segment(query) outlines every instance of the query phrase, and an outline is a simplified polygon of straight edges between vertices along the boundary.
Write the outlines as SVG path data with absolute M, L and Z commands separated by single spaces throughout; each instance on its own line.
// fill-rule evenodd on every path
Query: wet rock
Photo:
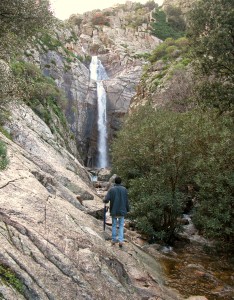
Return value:
M 94 211 L 88 211 L 87 213 L 92 216 L 96 218 L 96 219 L 103 220 L 104 218 L 104 208 Z
M 112 170 L 108 169 L 102 168 L 104 169 L 100 169 L 98 172 L 97 176 L 98 176 L 97 180 L 103 182 L 108 182 L 111 176 L 111 171 Z

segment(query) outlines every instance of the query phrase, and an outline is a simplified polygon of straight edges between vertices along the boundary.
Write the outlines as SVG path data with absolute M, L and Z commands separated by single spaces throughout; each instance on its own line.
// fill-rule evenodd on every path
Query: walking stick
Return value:
M 105 204 L 104 207 L 104 212 L 103 225 L 103 229 L 105 232 L 106 222 L 106 215 L 107 209 Z

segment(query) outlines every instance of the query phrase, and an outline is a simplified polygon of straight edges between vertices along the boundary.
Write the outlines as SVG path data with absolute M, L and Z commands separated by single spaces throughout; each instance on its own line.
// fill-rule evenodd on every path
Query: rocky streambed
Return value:
M 233 261 L 230 257 L 215 253 L 209 242 L 200 236 L 198 234 L 192 223 L 191 218 L 184 216 L 189 220 L 184 229 L 181 240 L 177 241 L 174 247 L 167 247 L 157 244 L 149 244 L 138 232 L 134 231 L 127 226 L 127 220 L 125 230 L 126 244 L 125 251 L 129 251 L 133 246 L 140 256 L 140 260 L 151 260 L 150 265 L 154 265 L 155 271 L 162 276 L 160 280 L 163 285 L 178 291 L 183 299 L 218 300 L 229 300 L 234 299 L 234 284 Z M 114 178 L 112 178 L 108 183 L 104 181 L 107 179 L 104 169 L 100 174 L 99 181 L 95 182 L 97 192 L 103 197 Z M 111 219 L 108 215 L 107 220 L 107 226 L 111 227 Z M 131 248 L 129 246 L 131 242 Z
M 234 299 L 234 284 L 233 265 L 227 257 L 220 256 L 209 253 L 200 245 L 190 244 L 185 245 L 179 245 L 174 249 L 170 249 L 159 258 L 166 277 L 166 285 L 167 285 L 179 291 L 183 296 L 188 297 L 192 295 L 202 295 L 211 300 L 229 300 Z

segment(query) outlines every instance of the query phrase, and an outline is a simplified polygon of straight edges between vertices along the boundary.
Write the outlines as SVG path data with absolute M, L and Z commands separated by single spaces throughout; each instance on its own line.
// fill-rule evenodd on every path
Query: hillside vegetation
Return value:
M 169 23 L 162 31 L 168 39 L 155 49 L 149 57 L 149 63 L 143 76 L 139 94 L 132 104 L 133 108 L 123 127 L 113 145 L 112 152 L 114 170 L 124 178 L 128 186 L 133 207 L 132 218 L 136 223 L 137 228 L 147 235 L 150 241 L 162 240 L 167 243 L 172 243 L 180 229 L 179 218 L 192 207 L 193 220 L 200 233 L 216 242 L 223 250 L 228 251 L 232 249 L 234 236 L 233 216 L 234 180 L 233 107 L 234 61 L 232 50 L 234 46 L 232 32 L 234 17 L 232 1 L 216 0 L 208 1 L 203 0 L 198 2 L 187 16 L 187 38 L 176 40 L 173 32 L 168 31 Z M 182 87 L 173 95 L 167 94 L 164 103 L 157 105 L 158 94 L 166 89 L 173 78 L 173 84 Z M 157 27 L 160 17 L 155 24 L 155 30 L 159 29 L 161 25 Z M 165 14 L 157 10 L 162 15 L 165 22 Z
M 12 101 L 23 101 L 50 127 L 51 131 L 62 144 L 70 151 L 70 139 L 74 144 L 74 136 L 68 126 L 64 112 L 67 104 L 67 100 L 64 91 L 58 88 L 53 77 L 45 76 L 38 65 L 27 62 L 33 55 L 36 49 L 45 53 L 51 50 L 60 50 L 64 55 L 66 64 L 63 69 L 69 68 L 69 63 L 78 58 L 63 45 L 55 33 L 55 27 L 61 28 L 62 24 L 54 18 L 50 9 L 49 1 L 45 0 L 41 1 L 35 7 L 35 1 L 27 1 L 27 3 L 18 0 L 16 1 L 2 1 L 0 5 L 0 12 L 1 16 L 0 23 L 2 29 L 0 34 L 1 38 L 0 55 L 0 131 L 10 139 L 9 133 L 4 129 L 4 125 L 11 114 L 8 108 L 8 104 Z M 1 141 L 0 155 L 1 169 L 5 168 L 8 162 L 7 155 L 7 148 L 3 141 Z M 69 42 L 73 39 L 70 35 Z M 56 63 L 52 60 L 51 64 Z

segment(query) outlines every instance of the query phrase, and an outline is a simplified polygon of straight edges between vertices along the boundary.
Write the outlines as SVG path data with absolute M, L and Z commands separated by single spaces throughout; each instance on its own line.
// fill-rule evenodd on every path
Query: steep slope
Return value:
M 0 233 L 0 241 L 1 245 L 0 264 L 1 275 L 0 286 L 0 296 L 4 299 L 54 299 L 58 300 L 71 299 L 108 299 L 118 295 L 118 299 L 141 299 L 151 297 L 165 299 L 181 299 L 178 295 L 164 287 L 159 265 L 129 241 L 126 245 L 125 251 L 114 249 L 106 239 L 110 239 L 110 228 L 104 233 L 102 227 L 102 222 L 95 219 L 89 213 L 102 207 L 102 201 L 95 193 L 85 169 L 68 151 L 57 142 L 47 125 L 26 106 L 18 102 L 10 104 L 12 114 L 5 127 L 12 136 L 13 142 L 0 133 L 0 139 L 7 145 L 9 164 L 5 170 L 1 171 L 0 182 Z M 83 205 L 75 199 L 78 193 L 83 200 Z M 139 261 L 139 257 L 145 258 Z

